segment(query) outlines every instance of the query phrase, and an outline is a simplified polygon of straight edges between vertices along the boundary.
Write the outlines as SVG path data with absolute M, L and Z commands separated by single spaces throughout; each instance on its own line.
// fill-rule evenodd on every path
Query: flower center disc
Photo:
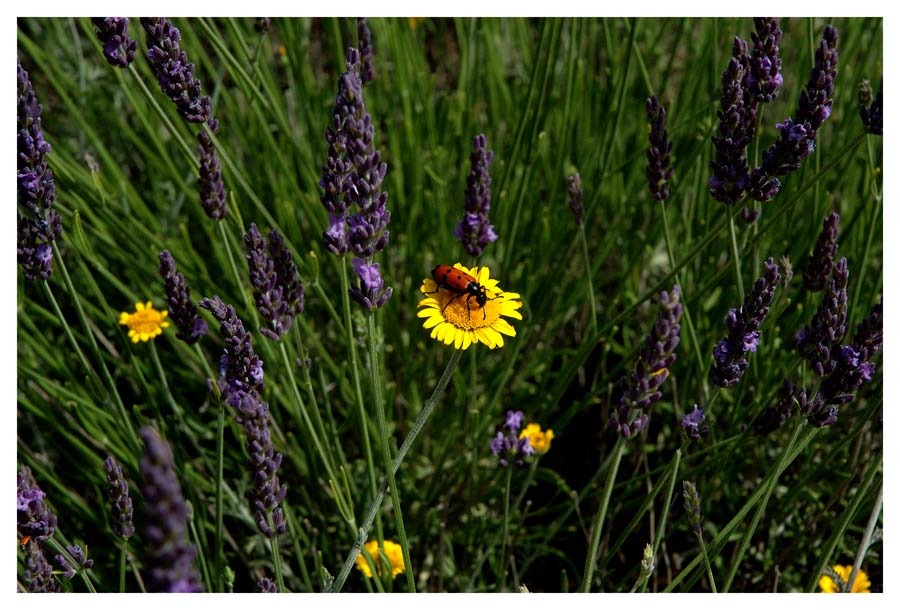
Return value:
M 488 300 L 483 307 L 478 304 L 475 297 L 468 294 L 460 294 L 451 292 L 441 288 L 439 298 L 445 319 L 457 327 L 467 330 L 489 327 L 497 321 L 500 316 L 500 298 L 494 298 L 499 296 L 491 291 L 487 291 Z

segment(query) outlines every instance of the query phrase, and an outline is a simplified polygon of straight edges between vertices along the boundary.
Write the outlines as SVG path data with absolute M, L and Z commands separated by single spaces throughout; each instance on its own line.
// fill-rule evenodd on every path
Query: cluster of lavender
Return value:
M 359 51 L 350 47 L 347 54 L 347 70 L 340 75 L 331 124 L 326 131 L 326 139 L 329 145 L 326 162 L 319 185 L 323 190 L 321 202 L 330 215 L 329 229 L 323 233 L 323 242 L 326 248 L 337 255 L 342 256 L 352 249 L 357 258 L 353 263 L 357 278 L 349 290 L 350 296 L 368 310 L 383 306 L 391 298 L 392 288 L 384 287 L 378 264 L 371 262 L 372 257 L 386 247 L 389 237 L 388 225 L 390 214 L 386 207 L 388 194 L 381 189 L 387 168 L 374 144 L 374 125 L 364 105 Z M 350 204 L 356 204 L 358 211 L 349 216 Z
M 145 514 L 146 526 L 144 534 L 148 549 L 144 558 L 148 571 L 147 585 L 150 592 L 203 592 L 194 565 L 195 550 L 188 540 L 188 508 L 176 475 L 172 451 L 168 443 L 161 438 L 157 431 L 150 427 L 144 427 L 140 432 L 145 445 L 145 450 L 140 462 L 140 466 L 143 482 L 141 493 L 145 501 Z
M 669 140 L 665 125 L 667 111 L 665 107 L 660 104 L 656 96 L 652 96 L 646 100 L 646 109 L 648 121 L 650 125 L 649 144 L 647 155 L 648 164 L 646 170 L 646 174 L 651 194 L 657 201 L 667 200 L 669 196 L 668 181 L 672 175 L 672 170 L 670 166 L 672 144 Z
M 834 357 L 846 333 L 848 267 L 846 259 L 842 258 L 834 265 L 831 277 L 828 281 L 819 307 L 809 325 L 803 327 L 797 334 L 797 345 L 800 352 L 810 363 L 817 375 L 822 376 L 828 375 L 835 369 L 836 363 Z
M 759 201 L 769 201 L 777 194 L 782 185 L 776 176 L 783 176 L 799 168 L 801 161 L 814 151 L 817 132 L 831 112 L 838 57 L 837 49 L 838 35 L 837 29 L 830 25 L 825 27 L 822 39 L 815 55 L 815 64 L 805 88 L 801 93 L 798 109 L 793 118 L 788 118 L 775 126 L 779 131 L 779 140 L 763 153 L 761 165 L 752 172 L 748 189 L 752 197 Z
M 621 378 L 622 395 L 617 408 L 611 410 L 611 424 L 622 437 L 629 438 L 638 435 L 648 422 L 648 408 L 662 397 L 660 388 L 667 379 L 672 365 L 676 361 L 675 350 L 680 340 L 680 320 L 683 310 L 680 300 L 680 287 L 676 285 L 669 294 L 664 290 L 660 295 L 660 307 L 656 322 L 641 347 L 633 368 L 628 375 Z
M 693 440 L 699 440 L 708 436 L 709 430 L 703 408 L 695 404 L 692 411 L 684 415 L 681 420 L 681 426 L 688 437 Z
M 282 460 L 282 454 L 275 453 L 268 427 L 269 407 L 260 397 L 263 387 L 263 361 L 253 352 L 251 334 L 247 332 L 231 305 L 225 305 L 218 296 L 200 301 L 200 307 L 211 311 L 220 324 L 220 331 L 224 339 L 226 346 L 220 361 L 220 378 L 218 382 L 224 401 L 236 410 L 236 421 L 243 426 L 247 435 L 249 456 L 248 466 L 255 486 L 247 492 L 256 512 L 256 520 L 261 533 L 270 538 L 284 533 L 286 528 L 280 503 L 288 489 L 279 483 L 277 472 Z
M 188 61 L 186 54 L 181 50 L 179 42 L 181 38 L 180 31 L 164 17 L 140 18 L 141 24 L 147 35 L 147 57 L 164 93 L 175 103 L 179 113 L 186 121 L 193 123 L 204 123 L 210 118 L 210 98 L 201 94 L 201 82 L 194 76 L 195 66 Z
M 176 271 L 176 261 L 167 249 L 159 253 L 160 266 L 159 270 L 160 276 L 164 279 L 169 313 L 178 330 L 176 336 L 190 345 L 196 343 L 207 331 L 207 324 L 200 316 L 196 307 L 190 298 L 190 288 L 186 285 L 184 275 Z
M 753 423 L 753 430 L 755 435 L 768 435 L 776 430 L 798 410 L 802 411 L 808 409 L 808 403 L 805 390 L 798 387 L 786 378 L 779 390 L 775 405 L 766 407 Z
M 803 279 L 805 288 L 810 291 L 820 291 L 824 289 L 827 281 L 832 272 L 834 258 L 838 248 L 837 240 L 839 232 L 840 216 L 832 211 L 823 222 L 823 228 L 818 238 L 804 273 Z
M 108 496 L 110 503 L 113 523 L 112 527 L 115 534 L 125 539 L 131 538 L 135 531 L 133 524 L 133 508 L 128 486 L 120 466 L 112 456 L 108 456 L 104 463 L 108 485 Z
M 258 592 L 263 593 L 277 593 L 278 591 L 276 583 L 267 577 L 263 577 L 258 580 L 257 584 L 257 588 Z
M 570 209 L 574 217 L 576 224 L 580 226 L 584 223 L 584 198 L 582 186 L 582 180 L 579 173 L 575 173 L 567 178 L 567 186 L 570 199 L 569 203 Z
M 700 497 L 695 484 L 691 481 L 684 480 L 683 483 L 683 491 L 684 507 L 688 516 L 689 522 L 694 532 L 698 535 L 702 534 L 701 524 L 702 520 L 700 502 Z
M 68 579 L 73 579 L 77 572 L 88 569 L 93 567 L 94 560 L 88 559 L 83 549 L 78 545 L 67 545 L 66 549 L 68 556 L 61 554 L 55 555 L 55 560 L 61 567 L 63 576 Z
M 44 158 L 50 150 L 50 146 L 44 138 L 41 119 L 42 107 L 38 102 L 28 74 L 22 67 L 17 57 L 17 184 L 18 198 L 17 221 L 17 259 L 27 280 L 48 279 L 52 272 L 52 243 L 60 236 L 62 228 L 61 221 L 53 206 L 55 198 L 55 184 L 52 171 Z
M 271 328 L 261 328 L 260 332 L 273 340 L 279 340 L 290 330 L 294 316 L 300 314 L 303 309 L 303 288 L 300 283 L 297 268 L 293 261 L 291 254 L 279 232 L 273 229 L 269 234 L 267 244 L 260 234 L 255 224 L 251 224 L 249 231 L 243 236 L 247 252 L 246 256 L 257 308 L 264 320 L 268 322 Z
M 115 67 L 127 68 L 134 59 L 137 46 L 137 42 L 128 36 L 129 19 L 122 17 L 95 17 L 90 20 L 97 29 L 96 36 L 103 45 L 103 53 L 109 63 Z
M 767 18 L 754 18 L 755 31 L 751 33 L 751 40 L 753 44 L 753 50 L 748 62 L 745 77 L 746 89 L 757 103 L 769 103 L 776 97 L 783 82 L 779 52 L 779 46 L 782 35 L 778 19 L 773 17 Z
M 747 295 L 741 307 L 729 310 L 724 322 L 730 333 L 714 347 L 714 362 L 709 371 L 710 381 L 721 387 L 728 387 L 737 384 L 748 366 L 747 352 L 756 352 L 759 342 L 761 325 L 774 298 L 776 286 L 781 278 L 778 266 L 771 257 L 764 262 L 765 270 L 762 276 L 757 279 L 751 293 Z
M 24 579 L 27 591 L 33 593 L 60 593 L 60 585 L 53 575 L 53 569 L 49 562 L 47 561 L 40 543 L 32 539 L 25 544 L 25 562 Z
M 519 466 L 523 466 L 525 457 L 533 455 L 534 451 L 527 436 L 520 438 L 519 434 L 524 418 L 524 412 L 508 410 L 506 414 L 506 421 L 503 427 L 508 431 L 505 435 L 502 431 L 498 431 L 490 443 L 490 448 L 493 454 L 498 457 L 499 464 L 504 468 L 512 464 Z
M 21 470 L 17 475 L 17 528 L 21 538 L 29 538 L 34 541 L 39 542 L 46 540 L 54 534 L 57 523 L 57 517 L 50 510 L 45 501 L 46 495 L 39 487 L 30 470 L 27 466 L 23 466 Z
M 201 204 L 208 217 L 214 220 L 220 220 L 226 217 L 227 209 L 225 193 L 220 164 L 213 141 L 206 131 L 201 130 L 198 134 L 200 160 L 199 179 Z M 218 132 L 219 124 L 217 120 L 211 118 L 208 122 L 209 128 L 214 134 Z
M 471 169 L 467 179 L 464 216 L 457 224 L 454 230 L 454 235 L 461 243 L 470 256 L 480 256 L 488 244 L 496 241 L 498 237 L 489 221 L 490 203 L 491 199 L 489 166 L 493 158 L 493 151 L 487 150 L 487 141 L 484 133 L 473 137 L 473 148 L 470 158 Z
M 860 86 L 858 94 L 860 105 L 860 116 L 867 133 L 881 136 L 883 133 L 883 108 L 882 85 L 880 82 L 878 93 L 873 97 L 871 85 L 867 80 L 863 80 Z
M 371 32 L 368 26 L 366 18 L 357 18 L 357 29 L 360 58 L 360 77 L 363 84 L 366 84 L 372 81 L 375 75 L 373 63 L 373 58 L 374 52 L 371 39 Z

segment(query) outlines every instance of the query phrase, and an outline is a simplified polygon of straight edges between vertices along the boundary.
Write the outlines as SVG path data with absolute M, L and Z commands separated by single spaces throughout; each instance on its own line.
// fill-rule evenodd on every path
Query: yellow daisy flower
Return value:
M 871 583 L 866 573 L 861 569 L 857 573 L 856 577 L 850 592 L 853 593 L 870 593 Z M 837 593 L 841 592 L 841 587 L 830 576 L 824 575 L 819 579 L 818 583 L 823 593 Z M 848 565 L 846 566 L 836 565 L 832 567 L 834 571 L 845 583 L 849 580 L 852 570 L 852 566 Z
M 390 562 L 392 569 L 392 577 L 396 577 L 399 574 L 405 571 L 401 546 L 392 541 L 384 540 L 384 551 Z M 379 575 L 381 574 L 381 564 L 378 549 L 378 540 L 368 542 L 365 546 L 366 550 L 372 558 L 376 565 L 376 569 Z M 355 565 L 357 569 L 363 572 L 366 577 L 372 578 L 372 571 L 366 558 L 361 552 L 356 559 Z
M 519 438 L 522 439 L 528 437 L 530 445 L 536 454 L 544 454 L 549 451 L 551 442 L 554 437 L 554 433 L 552 429 L 548 429 L 542 432 L 540 424 L 536 423 L 529 423 L 520 433 Z
M 128 335 L 134 343 L 149 341 L 162 333 L 162 329 L 169 327 L 170 323 L 166 319 L 168 311 L 158 311 L 154 309 L 150 300 L 145 303 L 137 302 L 135 313 L 121 312 L 118 324 L 128 326 L 129 330 Z
M 517 311 L 522 307 L 521 297 L 518 293 L 504 292 L 498 286 L 498 280 L 491 279 L 488 267 L 478 267 L 468 268 L 458 263 L 453 267 L 470 275 L 484 288 L 487 300 L 482 308 L 469 295 L 456 293 L 438 286 L 432 278 L 424 278 L 420 291 L 427 296 L 418 303 L 418 317 L 425 318 L 423 327 L 431 330 L 431 337 L 465 351 L 472 344 L 481 342 L 491 349 L 504 346 L 503 335 L 516 336 L 515 328 L 500 316 L 522 320 L 522 315 Z

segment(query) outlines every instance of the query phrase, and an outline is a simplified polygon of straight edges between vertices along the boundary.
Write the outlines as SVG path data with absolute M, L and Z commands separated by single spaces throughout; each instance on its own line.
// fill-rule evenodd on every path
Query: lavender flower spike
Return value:
M 802 411 L 807 408 L 806 391 L 785 379 L 778 393 L 778 398 L 775 405 L 766 407 L 763 411 L 753 422 L 752 428 L 755 435 L 768 435 L 775 431 L 798 410 Z
M 725 321 L 729 333 L 714 349 L 714 362 L 709 371 L 710 380 L 721 388 L 736 385 L 748 367 L 747 352 L 756 351 L 760 338 L 760 328 L 774 298 L 776 287 L 781 277 L 778 266 L 771 257 L 764 262 L 765 270 L 762 276 L 757 279 L 751 293 L 747 295 L 741 307 L 729 311 Z
M 199 306 L 211 312 L 220 324 L 220 328 L 226 347 L 220 360 L 220 378 L 217 383 L 226 401 L 230 393 L 240 391 L 258 394 L 262 391 L 264 380 L 263 362 L 253 351 L 251 333 L 245 331 L 242 321 L 237 317 L 233 306 L 224 304 L 217 295 L 211 299 L 206 297 L 200 301 Z
M 373 58 L 374 52 L 371 39 L 371 32 L 368 26 L 366 17 L 357 18 L 357 27 L 358 41 L 360 56 L 360 77 L 363 84 L 367 84 L 373 80 L 375 74 L 373 64 Z
M 664 290 L 660 296 L 660 307 L 656 322 L 641 347 L 632 371 L 621 379 L 622 394 L 618 407 L 611 410 L 610 420 L 612 425 L 622 437 L 629 438 L 639 434 L 646 425 L 649 417 L 647 411 L 651 405 L 662 397 L 660 388 L 668 377 L 670 370 L 676 359 L 675 350 L 679 343 L 680 321 L 683 309 L 680 300 L 680 287 L 676 285 L 669 294 Z
M 860 116 L 867 133 L 880 136 L 883 135 L 883 107 L 882 84 L 879 85 L 879 89 L 874 99 L 872 99 L 871 86 L 866 80 L 860 86 Z
M 270 579 L 266 577 L 261 577 L 257 582 L 257 591 L 261 593 L 277 593 L 278 591 L 276 583 Z
M 127 68 L 134 59 L 137 42 L 128 36 L 128 18 L 122 17 L 95 17 L 90 19 L 97 29 L 96 36 L 103 45 L 103 54 L 111 65 L 121 68 Z
M 372 310 L 382 307 L 392 296 L 392 287 L 384 288 L 378 263 L 367 264 L 364 259 L 354 258 L 352 265 L 358 280 L 350 286 L 349 293 L 352 299 L 367 309 Z
M 227 207 L 225 193 L 220 164 L 213 141 L 205 130 L 201 130 L 198 135 L 200 159 L 199 180 L 201 204 L 207 216 L 214 220 L 224 219 L 227 213 Z M 208 124 L 214 134 L 218 132 L 219 125 L 217 119 L 209 119 Z
M 745 149 L 750 140 L 747 127 L 749 120 L 742 84 L 746 73 L 740 57 L 732 57 L 722 77 L 723 90 L 720 102 L 718 136 L 713 138 L 715 149 L 715 158 L 711 163 L 712 175 L 709 181 L 709 189 L 714 199 L 727 204 L 732 204 L 738 201 L 746 188 L 749 180 Z
M 140 18 L 141 23 L 147 35 L 147 54 L 151 67 L 159 82 L 163 92 L 176 104 L 179 114 L 187 121 L 193 123 L 202 123 L 208 120 L 210 113 L 210 98 L 201 94 L 201 83 L 195 76 L 194 64 L 188 62 L 187 56 L 180 48 L 181 32 L 164 17 Z
M 700 497 L 695 485 L 692 481 L 685 480 L 683 483 L 683 490 L 684 506 L 688 516 L 689 522 L 692 528 L 697 535 L 702 534 L 701 523 L 702 518 L 701 516 Z
M 261 236 L 255 224 L 252 224 L 244 238 L 247 251 L 247 259 L 257 307 L 263 319 L 269 323 L 270 328 L 261 328 L 260 332 L 273 340 L 279 340 L 289 331 L 292 324 L 293 317 L 302 311 L 303 290 L 299 282 L 297 269 L 293 262 L 291 254 L 277 230 L 270 231 L 268 243 Z
M 195 550 L 188 540 L 188 508 L 175 472 L 173 454 L 169 445 L 152 427 L 144 427 L 140 432 L 145 445 L 145 451 L 140 464 L 143 481 L 141 492 L 145 502 L 145 537 L 148 549 L 144 559 L 149 573 L 146 579 L 150 592 L 173 592 L 177 593 L 202 592 L 197 573 L 193 565 Z
M 688 437 L 693 440 L 699 440 L 707 436 L 709 432 L 708 426 L 705 422 L 706 419 L 703 408 L 695 404 L 692 412 L 684 415 L 681 420 L 681 426 Z
M 777 95 L 779 89 L 783 83 L 779 53 L 779 45 L 782 35 L 778 19 L 774 17 L 754 18 L 755 32 L 751 33 L 751 39 L 753 43 L 753 49 L 749 64 L 749 69 L 746 79 L 747 89 L 751 96 L 759 103 L 771 102 Z
M 167 249 L 159 253 L 160 268 L 159 273 L 164 280 L 170 316 L 178 330 L 176 336 L 190 345 L 195 343 L 207 333 L 207 323 L 200 317 L 198 309 L 190 299 L 190 288 L 186 285 L 184 275 L 176 271 L 176 263 L 174 258 Z
M 27 591 L 31 593 L 60 593 L 60 585 L 53 575 L 53 569 L 45 557 L 40 543 L 33 539 L 26 543 L 25 550 L 25 562 L 24 579 Z
M 54 534 L 58 518 L 50 510 L 45 501 L 46 495 L 39 487 L 30 470 L 27 466 L 23 466 L 17 477 L 17 529 L 21 538 L 29 537 L 38 542 L 46 540 Z
M 524 412 L 508 410 L 506 414 L 506 420 L 503 427 L 509 431 L 505 434 L 499 430 L 489 444 L 492 453 L 497 456 L 499 465 L 505 467 L 510 465 L 523 466 L 525 458 L 534 454 L 534 450 L 531 446 L 529 437 L 519 438 L 519 430 L 524 419 Z
M 473 138 L 473 148 L 470 158 L 471 168 L 467 181 L 464 217 L 458 223 L 454 231 L 454 235 L 462 244 L 470 256 L 480 256 L 489 243 L 496 241 L 498 237 L 488 219 L 491 198 L 490 187 L 491 181 L 488 168 L 494 156 L 492 151 L 487 150 L 487 142 L 485 134 L 479 134 Z
M 128 486 L 120 466 L 110 455 L 105 461 L 106 478 L 109 485 L 108 492 L 108 497 L 110 501 L 114 533 L 118 536 L 127 539 L 133 536 L 135 531 L 133 524 L 133 507 L 129 492 Z
M 809 259 L 803 276 L 805 288 L 810 291 L 819 291 L 823 290 L 834 266 L 833 260 L 838 248 L 837 240 L 839 232 L 840 217 L 836 212 L 832 212 L 824 219 L 822 231 L 818 238 L 813 251 Z
M 577 225 L 581 226 L 584 222 L 584 198 L 582 186 L 582 180 L 579 173 L 575 173 L 567 178 L 567 186 L 570 198 L 569 205 Z
M 68 557 L 62 554 L 57 554 L 55 558 L 57 562 L 61 567 L 63 571 L 63 575 L 68 579 L 72 579 L 78 572 L 92 568 L 94 563 L 92 559 L 88 559 L 83 549 L 78 545 L 67 545 L 66 550 L 69 556 Z
M 799 168 L 800 164 L 814 149 L 817 132 L 831 112 L 838 57 L 837 48 L 838 36 L 837 29 L 830 25 L 825 27 L 822 40 L 815 54 L 815 64 L 805 88 L 801 93 L 798 109 L 795 116 L 775 125 L 779 132 L 779 140 L 764 152 L 761 165 L 751 173 L 749 189 L 751 196 L 758 201 L 769 201 L 780 190 L 781 184 L 775 176 L 783 176 Z
M 673 143 L 669 142 L 665 124 L 667 111 L 665 107 L 660 104 L 656 96 L 652 96 L 646 100 L 646 109 L 648 121 L 650 125 L 649 146 L 647 152 L 648 163 L 646 173 L 651 194 L 656 201 L 665 201 L 669 198 L 668 180 L 672 177 L 671 160 L 670 156 Z
M 50 146 L 44 138 L 41 122 L 42 107 L 38 102 L 29 76 L 17 60 L 17 175 L 18 195 L 17 218 L 17 260 L 22 267 L 25 278 L 29 280 L 48 279 L 52 272 L 52 243 L 60 236 L 62 228 L 60 219 L 53 207 L 55 196 L 55 184 L 52 171 L 44 158 L 50 150 Z
M 841 258 L 835 266 L 819 307 L 809 325 L 804 327 L 797 335 L 799 352 L 810 362 L 814 371 L 820 376 L 828 375 L 834 370 L 836 363 L 833 357 L 847 330 L 846 318 L 847 314 L 847 286 L 849 273 L 846 258 Z

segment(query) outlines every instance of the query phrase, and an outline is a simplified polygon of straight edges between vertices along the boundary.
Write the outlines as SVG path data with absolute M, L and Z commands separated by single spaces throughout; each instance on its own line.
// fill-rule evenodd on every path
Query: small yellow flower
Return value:
M 475 299 L 439 287 L 432 278 L 424 279 L 420 291 L 427 296 L 418 303 L 419 310 L 417 316 L 425 319 L 423 327 L 431 330 L 431 337 L 465 351 L 472 344 L 481 342 L 491 349 L 504 346 L 503 335 L 516 336 L 515 328 L 500 316 L 505 316 L 521 320 L 523 316 L 517 311 L 522 305 L 519 293 L 505 292 L 498 287 L 498 280 L 491 279 L 488 267 L 467 268 L 457 262 L 454 267 L 472 276 L 484 289 L 488 299 L 482 307 L 475 303 Z
M 856 577 L 850 592 L 853 593 L 871 593 L 870 589 L 871 583 L 866 573 L 861 568 L 857 573 Z M 823 593 L 837 593 L 841 592 L 841 587 L 829 576 L 824 575 L 819 579 L 818 583 Z M 843 580 L 847 582 L 851 576 L 852 566 L 848 565 L 847 566 L 833 565 L 834 572 Z
M 405 571 L 401 546 L 392 541 L 384 540 L 384 551 L 390 562 L 392 569 L 392 578 Z M 381 566 L 380 557 L 378 551 L 378 540 L 368 542 L 365 546 L 366 551 L 371 555 L 379 575 L 381 574 Z M 357 556 L 355 564 L 357 569 L 363 572 L 366 577 L 372 578 L 372 571 L 366 558 L 362 553 Z
M 121 312 L 118 324 L 128 326 L 129 330 L 128 335 L 134 343 L 149 341 L 162 333 L 162 329 L 169 327 L 170 323 L 165 319 L 169 312 L 154 310 L 150 300 L 145 303 L 137 302 L 135 313 Z
M 544 454 L 549 451 L 551 442 L 554 437 L 554 433 L 552 429 L 548 429 L 542 432 L 540 424 L 536 423 L 529 423 L 520 433 L 519 438 L 522 439 L 528 437 L 530 445 L 536 454 Z

